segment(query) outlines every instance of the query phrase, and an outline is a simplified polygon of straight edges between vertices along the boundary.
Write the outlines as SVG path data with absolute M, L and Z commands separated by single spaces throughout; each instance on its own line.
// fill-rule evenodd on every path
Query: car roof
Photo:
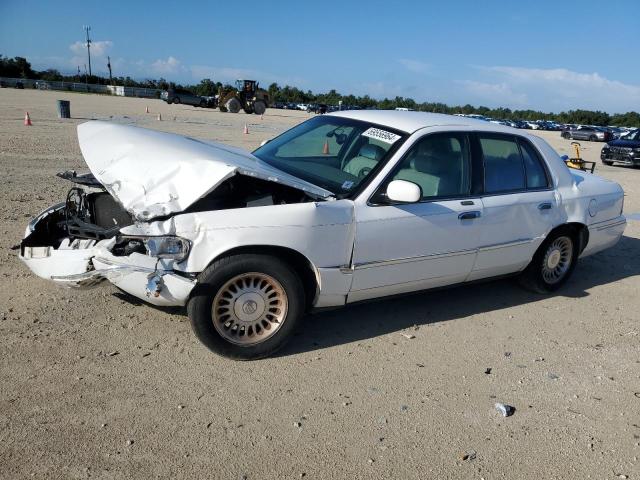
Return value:
M 445 126 L 459 126 L 474 127 L 480 130 L 509 132 L 513 133 L 513 128 L 468 117 L 433 113 L 410 111 L 382 110 L 349 110 L 333 112 L 328 115 L 369 122 L 403 131 L 408 133 L 412 133 L 418 130 L 426 127 Z

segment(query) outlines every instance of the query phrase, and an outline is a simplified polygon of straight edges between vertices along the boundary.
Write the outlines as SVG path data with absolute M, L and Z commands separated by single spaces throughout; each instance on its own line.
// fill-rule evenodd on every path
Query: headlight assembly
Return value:
M 190 243 L 188 240 L 174 236 L 163 236 L 159 237 L 148 237 L 144 238 L 145 245 L 150 256 L 166 259 L 172 259 L 178 262 L 183 261 L 188 256 L 190 248 Z

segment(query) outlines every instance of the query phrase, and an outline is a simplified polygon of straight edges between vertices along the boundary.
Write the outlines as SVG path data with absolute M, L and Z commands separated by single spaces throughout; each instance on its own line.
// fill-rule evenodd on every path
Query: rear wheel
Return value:
M 520 277 L 520 282 L 524 287 L 539 293 L 547 293 L 557 290 L 566 282 L 573 272 L 579 254 L 576 236 L 571 228 L 567 227 L 556 230 L 548 237 L 539 248 L 528 267 L 524 270 Z
M 298 276 L 291 267 L 277 258 L 264 255 L 247 254 L 227 257 L 215 262 L 198 276 L 198 286 L 188 304 L 188 313 L 194 333 L 213 352 L 233 359 L 248 360 L 269 356 L 285 345 L 297 327 L 304 311 L 305 299 L 304 290 Z
M 262 115 L 264 114 L 266 110 L 266 105 L 264 101 L 259 100 L 255 102 L 254 103 L 254 113 L 258 115 Z
M 230 99 L 226 102 L 225 106 L 228 112 L 233 113 L 237 113 L 241 110 L 241 105 L 237 98 L 236 99 L 235 97 Z
M 589 138 L 589 142 L 590 141 L 594 142 L 597 141 L 597 137 L 595 135 L 591 135 Z

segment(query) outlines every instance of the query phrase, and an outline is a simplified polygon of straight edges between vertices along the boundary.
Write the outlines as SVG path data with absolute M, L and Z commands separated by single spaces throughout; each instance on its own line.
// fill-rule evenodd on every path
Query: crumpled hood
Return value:
M 81 150 L 88 167 L 96 178 L 107 190 L 135 219 L 143 221 L 181 212 L 235 174 L 241 174 L 279 183 L 298 189 L 320 198 L 328 198 L 332 196 L 331 192 L 270 166 L 248 152 L 221 144 L 202 141 L 174 134 L 102 121 L 91 121 L 78 125 L 78 137 Z

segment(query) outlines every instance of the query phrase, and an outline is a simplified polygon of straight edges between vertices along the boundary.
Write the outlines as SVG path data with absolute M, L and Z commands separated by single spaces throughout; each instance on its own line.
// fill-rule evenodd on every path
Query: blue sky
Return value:
M 131 1 L 125 2 L 0 0 L 0 53 L 6 56 L 26 56 L 38 70 L 51 67 L 70 73 L 86 63 L 82 24 L 92 26 L 92 63 L 94 73 L 106 73 L 106 55 L 111 57 L 114 74 L 167 79 L 191 84 L 207 76 L 217 82 L 256 77 L 264 86 L 273 81 L 319 92 L 334 88 L 342 93 L 368 94 L 376 98 L 406 96 L 423 101 L 539 109 L 553 111 L 578 108 L 599 109 L 611 112 L 640 111 L 639 6 L 635 1 L 472 1 L 407 2 L 403 1 L 283 1 L 201 2 Z

